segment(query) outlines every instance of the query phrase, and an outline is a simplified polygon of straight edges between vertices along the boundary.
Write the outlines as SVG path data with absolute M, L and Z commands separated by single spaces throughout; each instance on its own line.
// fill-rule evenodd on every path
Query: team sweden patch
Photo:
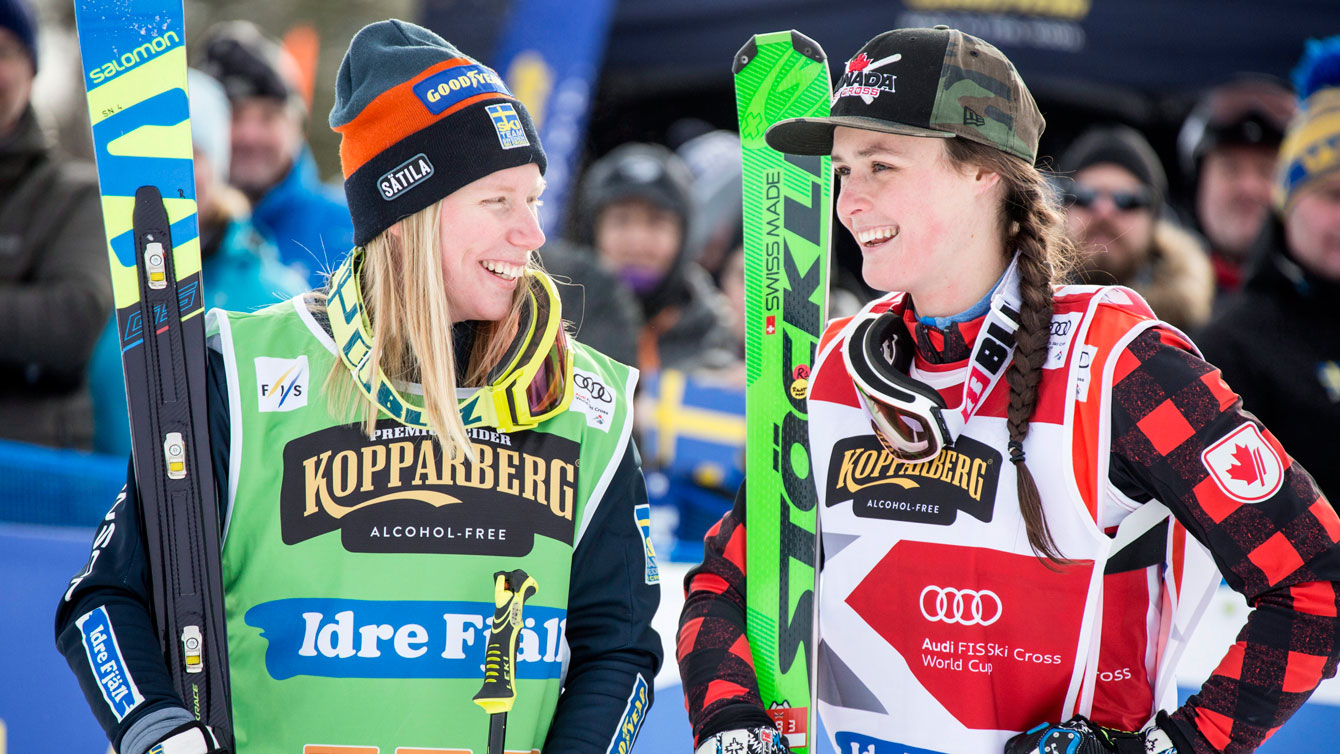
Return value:
M 503 149 L 509 149 L 526 146 L 530 144 L 523 127 L 521 121 L 511 103 L 502 103 L 487 106 L 486 109 L 493 123 Z
M 91 668 L 104 698 L 118 721 L 122 720 L 137 706 L 144 701 L 128 671 L 105 608 L 99 607 L 77 619 L 76 625 L 81 632 L 83 645 Z
M 620 722 L 606 754 L 628 754 L 631 750 L 650 705 L 649 688 L 643 676 L 639 673 Z
M 306 406 L 307 402 L 309 368 L 306 354 L 293 359 L 265 357 L 256 357 L 255 361 L 258 393 L 258 411 L 263 412 L 287 412 Z
M 650 504 L 642 504 L 635 507 L 635 517 L 640 530 L 644 546 L 645 573 L 644 578 L 646 584 L 659 584 L 659 574 L 650 532 Z

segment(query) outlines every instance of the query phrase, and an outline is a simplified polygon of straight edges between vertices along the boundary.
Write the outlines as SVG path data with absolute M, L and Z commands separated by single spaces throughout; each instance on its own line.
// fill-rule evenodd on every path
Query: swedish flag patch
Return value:
M 642 504 L 635 507 L 635 517 L 643 539 L 645 563 L 645 584 L 659 584 L 659 573 L 655 558 L 655 554 L 650 534 L 650 504 Z
M 509 149 L 526 146 L 530 144 L 519 117 L 511 103 L 502 103 L 487 106 L 486 110 L 491 118 L 503 149 Z

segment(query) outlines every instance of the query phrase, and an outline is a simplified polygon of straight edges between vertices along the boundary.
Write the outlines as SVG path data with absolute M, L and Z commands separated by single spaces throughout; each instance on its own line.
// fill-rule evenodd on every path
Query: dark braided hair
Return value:
M 1037 399 L 1038 386 L 1047 352 L 1053 308 L 1053 282 L 1062 279 L 1078 258 L 1074 245 L 1064 236 L 1062 216 L 1045 177 L 1033 165 L 992 147 L 958 138 L 944 140 L 947 157 L 956 168 L 980 167 L 1001 175 L 1001 234 L 1007 256 L 1017 251 L 1021 302 L 1020 321 L 1012 361 L 1005 376 L 1010 391 L 1007 418 L 1009 456 L 1017 471 L 1017 495 L 1031 548 L 1050 567 L 1070 564 L 1059 551 L 1046 523 L 1037 486 L 1027 466 L 1023 446 Z

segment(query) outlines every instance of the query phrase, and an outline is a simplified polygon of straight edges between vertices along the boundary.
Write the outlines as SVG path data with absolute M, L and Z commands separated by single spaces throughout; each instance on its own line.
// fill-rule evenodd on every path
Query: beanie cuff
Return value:
M 499 98 L 475 103 L 412 134 L 372 157 L 345 180 L 345 191 L 355 231 L 354 243 L 362 247 L 399 220 L 424 209 L 466 185 L 497 171 L 533 163 L 544 173 L 548 162 L 534 127 L 523 105 Z

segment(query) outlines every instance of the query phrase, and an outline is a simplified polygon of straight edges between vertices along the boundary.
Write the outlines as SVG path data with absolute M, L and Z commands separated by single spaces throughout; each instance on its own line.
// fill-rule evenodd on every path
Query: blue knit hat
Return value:
M 432 31 L 404 21 L 390 20 L 367 25 L 354 36 L 337 75 L 336 99 L 330 115 L 330 127 L 341 135 L 340 156 L 356 245 L 362 246 L 400 219 L 420 211 L 475 180 L 504 169 L 534 163 L 543 175 L 547 162 L 535 128 L 524 105 L 508 89 L 495 71 L 467 56 Z
M 31 12 L 23 0 L 0 0 L 0 28 L 5 28 L 17 36 L 25 46 L 35 71 L 37 70 L 37 56 L 36 25 Z

